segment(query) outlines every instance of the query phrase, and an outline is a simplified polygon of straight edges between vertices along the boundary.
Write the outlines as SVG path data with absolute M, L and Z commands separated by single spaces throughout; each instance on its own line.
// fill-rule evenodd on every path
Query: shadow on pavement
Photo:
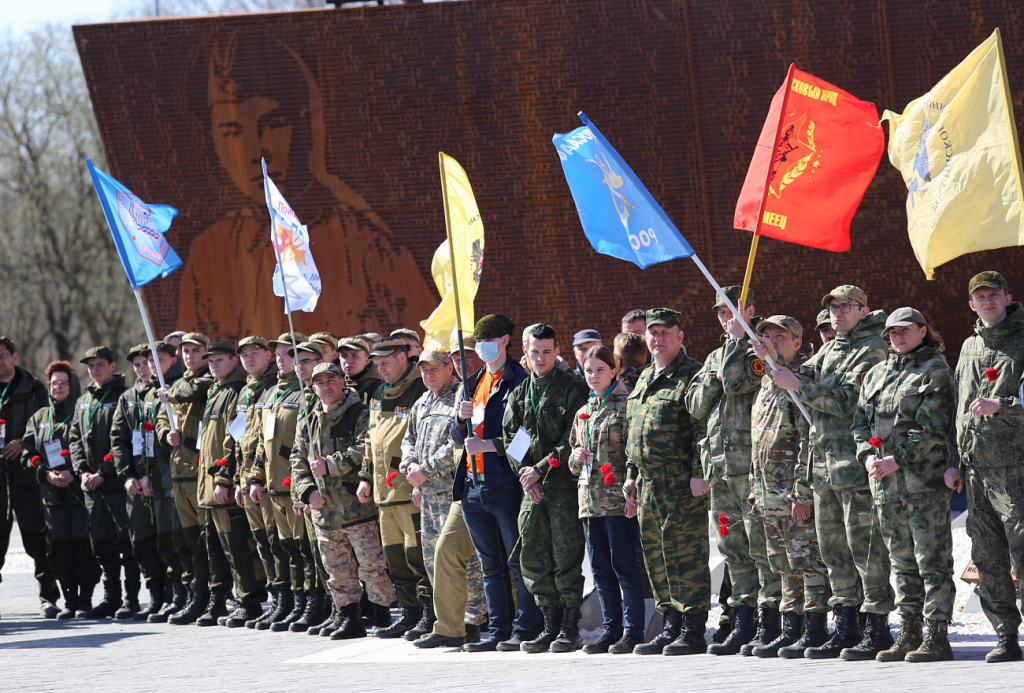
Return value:
M 10 642 L 6 638 L 0 639 L 0 649 L 50 649 L 85 648 L 98 648 L 130 638 L 142 635 L 147 635 L 147 633 L 113 633 L 107 634 L 95 633 L 81 635 L 69 634 L 63 637 L 41 638 Z

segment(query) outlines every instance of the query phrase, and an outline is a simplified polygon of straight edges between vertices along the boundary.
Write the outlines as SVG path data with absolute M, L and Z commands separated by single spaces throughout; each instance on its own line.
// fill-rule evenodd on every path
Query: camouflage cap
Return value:
M 87 364 L 89 360 L 96 358 L 100 358 L 110 362 L 116 361 L 116 357 L 113 351 L 108 346 L 97 346 L 87 350 L 84 357 L 79 362 L 83 364 Z
M 654 308 L 647 311 L 645 317 L 645 321 L 648 328 L 654 325 L 663 325 L 667 327 L 677 327 L 682 328 L 682 318 L 681 313 L 669 308 Z
M 177 356 L 177 350 L 174 345 L 164 340 L 156 342 L 155 347 L 157 351 L 172 356 Z M 151 350 L 148 344 L 147 343 L 141 355 L 149 356 L 151 354 Z
M 758 334 L 762 334 L 765 327 L 769 325 L 773 325 L 788 331 L 796 337 L 801 339 L 803 330 L 801 325 L 795 318 L 784 315 L 774 315 L 759 322 L 755 329 Z
M 491 314 L 479 319 L 475 325 L 473 335 L 476 340 L 491 339 L 497 339 L 507 335 L 511 336 L 515 330 L 515 324 L 511 319 L 503 315 L 497 314 Z
M 312 353 L 322 358 L 323 356 L 322 345 L 318 343 L 310 341 L 306 341 L 298 344 L 295 348 L 289 349 L 288 354 L 294 358 L 296 357 L 296 352 L 303 352 Z
M 206 335 L 200 332 L 190 332 L 181 337 L 181 344 L 192 344 L 206 347 L 210 341 Z
M 303 333 L 296 332 L 292 333 L 283 333 L 278 336 L 276 340 L 272 340 L 268 342 L 268 346 L 276 349 L 277 346 L 284 345 L 289 347 L 293 346 L 293 338 L 296 345 L 301 343 L 307 341 L 308 337 Z
M 418 359 L 420 363 L 431 362 L 452 364 L 452 359 L 450 353 L 445 351 L 433 350 L 425 350 L 420 355 Z
M 265 350 L 269 350 L 269 348 L 267 340 L 261 336 L 252 335 L 244 338 L 237 345 L 236 353 L 240 354 L 242 349 L 247 346 L 255 346 Z
M 459 351 L 459 332 L 457 326 L 452 332 L 450 338 L 449 351 L 453 353 Z M 463 342 L 463 347 L 466 349 L 475 349 L 476 344 L 476 340 L 473 334 L 462 332 Z
M 858 303 L 863 306 L 867 306 L 867 300 L 866 293 L 861 289 L 852 285 L 840 285 L 822 299 L 822 305 L 827 308 L 831 300 L 835 299 Z
M 6 336 L 0 336 L 0 344 L 7 347 L 11 354 L 17 353 L 16 345 L 12 339 Z
M 128 362 L 132 362 L 137 357 L 143 356 L 148 356 L 150 351 L 148 343 L 140 343 L 131 347 L 127 353 L 126 358 Z
M 207 346 L 207 352 L 205 357 L 220 354 L 236 355 L 236 346 L 234 342 L 230 340 L 213 340 Z
M 993 289 L 1007 291 L 1008 285 L 1002 274 L 994 271 L 983 271 L 972 278 L 969 283 L 968 295 L 969 295 L 979 288 L 984 287 L 988 287 Z
M 385 357 L 400 351 L 403 352 L 408 352 L 408 346 L 405 341 L 398 337 L 387 337 L 375 343 L 369 356 Z
M 317 332 L 309 336 L 309 341 L 324 344 L 336 350 L 338 345 L 338 340 L 335 336 L 328 332 Z
M 325 362 L 316 365 L 312 371 L 311 380 L 315 381 L 318 376 L 326 374 L 336 376 L 343 379 L 342 371 L 333 363 L 329 362 Z
M 831 325 L 830 314 L 827 308 L 819 312 L 816 319 L 816 329 L 820 330 L 824 327 L 830 327 Z
M 922 313 L 910 307 L 902 307 L 895 310 L 888 316 L 883 331 L 883 335 L 892 328 L 897 327 L 909 326 L 913 324 L 918 324 L 925 325 L 927 322 Z
M 729 286 L 723 287 L 723 293 L 732 301 L 734 305 L 738 305 L 742 291 L 742 286 Z M 716 301 L 711 310 L 716 310 L 720 308 L 729 308 L 720 295 L 716 292 Z M 754 292 L 748 288 L 746 305 L 754 304 Z
M 402 336 L 408 337 L 414 340 L 419 344 L 422 345 L 422 340 L 419 334 L 415 330 L 408 328 L 397 328 L 391 332 L 389 336 L 393 337 L 397 336 L 401 337 Z
M 368 354 L 371 350 L 371 345 L 366 340 L 359 337 L 349 337 L 339 341 L 337 348 L 338 351 L 343 350 L 362 351 Z

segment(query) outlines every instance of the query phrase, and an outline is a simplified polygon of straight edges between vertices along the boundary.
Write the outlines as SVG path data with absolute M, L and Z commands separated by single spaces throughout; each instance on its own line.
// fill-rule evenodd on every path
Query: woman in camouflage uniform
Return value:
M 950 494 L 943 479 L 947 464 L 947 443 L 955 412 L 955 393 L 952 371 L 945 360 L 941 338 L 929 327 L 921 313 L 911 308 L 899 308 L 888 317 L 883 337 L 888 337 L 892 347 L 888 360 L 874 366 L 865 376 L 853 429 L 859 460 L 866 466 L 876 510 L 896 578 L 897 592 L 896 605 L 902 619 L 900 636 L 892 648 L 877 653 L 877 661 L 937 661 L 954 659 L 946 634 L 955 595 L 949 501 Z M 922 641 L 922 616 L 927 622 L 927 631 Z
M 589 654 L 609 652 L 616 654 L 631 653 L 636 644 L 643 642 L 644 609 L 642 577 L 636 555 L 639 532 L 636 517 L 625 517 L 625 499 L 621 486 L 626 477 L 625 443 L 627 435 L 626 406 L 628 391 L 624 383 L 617 381 L 613 352 L 602 344 L 589 349 L 583 360 L 584 374 L 591 391 L 587 403 L 577 414 L 569 439 L 573 452 L 570 459 L 571 472 L 579 477 L 579 516 L 583 522 L 593 571 L 603 615 L 604 634 L 598 641 L 582 648 Z

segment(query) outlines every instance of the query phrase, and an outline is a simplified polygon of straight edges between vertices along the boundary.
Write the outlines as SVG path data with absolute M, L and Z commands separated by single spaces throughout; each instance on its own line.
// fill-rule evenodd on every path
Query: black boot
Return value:
M 587 654 L 594 654 L 607 653 L 611 647 L 619 641 L 622 636 L 606 631 L 598 640 L 583 647 L 583 652 Z M 630 646 L 630 651 L 633 649 Z
M 168 623 L 174 625 L 186 625 L 194 623 L 204 612 L 210 597 L 209 592 L 197 590 L 190 590 L 188 598 L 183 609 L 168 618 Z
M 740 652 L 741 656 L 752 656 L 753 648 L 769 644 L 779 637 L 781 633 L 781 615 L 778 609 L 766 607 L 759 607 L 757 617 L 758 625 L 755 637 L 741 647 Z
M 206 627 L 218 625 L 218 618 L 222 616 L 227 616 L 228 612 L 226 606 L 227 590 L 222 587 L 212 589 L 204 612 L 198 618 L 195 622 L 199 627 Z
M 803 614 L 788 612 L 783 615 L 783 625 L 781 634 L 768 644 L 754 647 L 752 651 L 752 655 L 762 658 L 773 658 L 778 656 L 778 651 L 782 648 L 796 643 L 801 637 L 803 629 Z
M 104 596 L 102 601 L 94 607 L 86 611 L 84 618 L 89 619 L 93 619 L 108 618 L 114 616 L 122 604 L 121 595 L 121 588 L 119 579 L 115 578 L 103 578 L 103 588 Z
M 78 600 L 74 618 L 84 618 L 87 611 L 92 610 L 92 598 L 96 583 L 84 583 L 79 585 Z
M 64 600 L 64 608 L 57 614 L 56 618 L 60 620 L 65 620 L 74 618 L 78 608 L 79 598 L 79 584 L 69 581 L 61 581 L 60 585 Z
M 166 623 L 171 616 L 178 613 L 184 609 L 187 603 L 189 596 L 189 591 L 181 582 L 172 582 L 169 586 L 170 597 L 165 599 L 164 607 L 157 613 L 149 616 L 148 623 Z
M 997 663 L 1013 661 L 1018 661 L 1022 659 L 1022 653 L 1018 638 L 1017 632 L 1011 634 L 1000 636 L 997 645 L 986 655 L 985 659 L 987 663 Z
M 147 621 L 150 615 L 158 614 L 164 604 L 165 592 L 167 588 L 166 583 L 153 581 L 150 581 L 148 588 L 150 601 L 145 609 L 141 609 L 132 615 L 132 619 L 136 621 Z
M 684 614 L 682 627 L 679 637 L 671 643 L 665 646 L 662 653 L 668 656 L 699 654 L 707 652 L 707 644 L 705 639 L 707 612 Z
M 290 608 L 286 610 L 283 604 L 281 611 L 275 619 L 269 622 L 268 628 L 273 632 L 281 632 L 288 631 L 290 626 L 301 619 L 306 612 L 307 606 L 307 601 L 312 594 L 312 590 L 308 593 L 302 590 L 296 590 L 288 595 L 288 599 Z
M 422 601 L 422 616 L 414 627 L 406 632 L 402 637 L 407 640 L 414 641 L 426 634 L 432 632 L 433 626 L 436 621 L 436 616 L 434 611 L 432 599 L 425 597 Z
M 858 644 L 853 647 L 843 649 L 840 656 L 845 661 L 861 661 L 874 660 L 879 653 L 888 650 L 894 646 L 894 641 L 888 623 L 888 614 L 882 614 L 868 613 L 862 639 Z
M 681 632 L 683 618 L 682 613 L 674 609 L 670 609 L 663 615 L 663 632 L 658 635 L 649 642 L 636 645 L 633 651 L 635 654 L 642 655 L 662 654 L 665 647 L 675 641 L 679 636 Z
M 550 645 L 550 651 L 553 653 L 561 653 L 572 652 L 581 647 L 582 643 L 579 630 L 579 623 L 581 616 L 579 607 L 563 607 L 562 614 L 562 623 L 558 636 Z
M 287 593 L 289 597 L 293 599 L 291 592 L 286 590 L 270 590 L 270 604 L 259 617 L 250 621 L 245 624 L 246 628 L 261 630 L 268 629 L 275 618 L 279 618 L 281 614 L 283 599 L 283 595 Z
M 733 627 L 729 635 L 723 642 L 711 644 L 707 649 L 707 654 L 718 655 L 734 655 L 739 653 L 742 647 L 753 639 L 757 633 L 757 628 L 755 624 L 755 609 L 749 606 L 739 605 L 734 608 Z
M 242 627 L 250 620 L 255 620 L 263 614 L 261 603 L 253 599 L 244 602 L 230 614 L 228 615 L 224 625 L 229 628 L 237 628 Z
M 61 594 L 56 581 L 51 578 L 46 578 L 39 581 L 40 609 L 40 615 L 44 618 L 51 619 L 55 619 L 62 610 L 55 605 Z
M 735 608 L 725 605 L 721 616 L 719 620 L 719 626 L 712 638 L 712 643 L 723 643 L 730 634 L 734 626 L 735 614 Z
M 810 647 L 805 650 L 804 657 L 810 659 L 826 659 L 839 657 L 842 650 L 848 648 L 856 646 L 860 639 L 858 615 L 858 609 L 844 606 L 835 606 L 834 611 L 836 625 L 835 630 L 829 640 L 819 647 Z
M 829 637 L 827 630 L 827 612 L 811 612 L 804 614 L 804 625 L 802 637 L 793 644 L 779 649 L 778 657 L 786 659 L 804 658 L 806 649 L 813 647 L 819 647 L 825 643 Z
M 306 594 L 306 607 L 301 617 L 289 626 L 290 632 L 307 632 L 310 628 L 318 626 L 326 621 L 330 614 L 333 600 L 327 598 L 323 590 L 317 589 Z
M 544 621 L 544 627 L 541 633 L 535 639 L 521 643 L 521 651 L 528 653 L 540 653 L 548 650 L 550 646 L 558 637 L 562 623 L 562 609 L 559 607 L 544 607 L 542 610 Z
M 367 633 L 362 618 L 360 603 L 356 602 L 345 606 L 341 611 L 342 617 L 338 626 L 330 635 L 330 640 L 342 640 L 366 637 Z
M 318 626 L 309 628 L 307 632 L 312 635 L 318 634 L 322 637 L 329 637 L 333 632 L 339 628 L 345 615 L 343 611 L 338 609 L 332 598 L 331 603 L 332 608 L 327 619 Z
M 418 607 L 411 607 L 403 603 L 401 607 L 401 616 L 387 627 L 380 629 L 375 633 L 376 637 L 384 638 L 388 639 L 401 637 L 409 630 L 414 627 L 422 616 L 422 609 Z
M 363 616 L 364 624 L 368 632 L 372 634 L 378 629 L 383 628 L 387 628 L 391 623 L 391 618 L 390 607 L 386 605 L 381 605 L 370 602 L 369 608 L 363 611 Z
M 139 594 L 142 586 L 140 573 L 138 567 L 125 566 L 124 571 L 124 581 L 125 595 L 124 600 L 114 616 L 115 619 L 124 620 L 132 619 L 134 615 L 140 611 Z

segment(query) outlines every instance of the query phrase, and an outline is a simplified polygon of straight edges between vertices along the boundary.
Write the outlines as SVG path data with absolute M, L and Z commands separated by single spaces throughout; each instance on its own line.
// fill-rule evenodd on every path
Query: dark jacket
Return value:
M 22 367 L 16 367 L 14 376 L 9 384 L 9 391 L 3 394 L 3 398 L 0 404 L 0 417 L 6 422 L 4 444 L 9 441 L 22 439 L 29 419 L 36 411 L 47 405 L 48 395 L 46 385 Z M 18 460 L 5 460 L 3 463 L 4 473 L 10 484 L 16 487 L 30 487 L 38 485 L 35 475 L 26 471 Z M 0 393 L 3 393 L 5 386 L 0 384 Z
M 150 467 L 150 480 L 156 496 L 170 498 L 173 489 L 172 468 L 172 448 L 166 444 L 166 434 L 162 440 L 160 433 L 160 424 L 161 413 L 166 420 L 166 405 L 159 401 L 158 390 L 160 386 L 158 377 L 154 374 L 150 380 L 150 388 L 145 397 L 145 401 L 150 404 L 149 414 L 153 423 L 157 425 L 154 460 Z M 164 381 L 169 387 L 181 378 L 185 371 L 182 361 L 178 359 L 168 370 L 164 375 Z
M 111 440 L 110 433 L 119 398 L 126 389 L 124 374 L 116 374 L 102 388 L 94 383 L 88 387 L 86 392 L 78 398 L 72 423 L 70 451 L 75 474 L 81 476 L 86 472 L 99 473 L 105 481 L 97 490 L 105 492 L 123 491 L 113 461 L 113 456 L 107 457 L 110 452 Z
M 49 471 L 72 470 L 70 457 L 64 458 L 63 463 L 51 468 L 48 463 L 44 445 L 52 440 L 60 440 L 62 450 L 68 450 L 70 443 L 71 423 L 70 419 L 75 411 L 75 405 L 81 391 L 79 379 L 75 376 L 71 378 L 69 396 L 59 403 L 49 399 L 49 405 L 39 409 L 31 416 L 22 436 L 23 451 L 21 461 L 25 471 L 35 479 L 40 487 L 43 504 L 50 507 L 74 505 L 83 502 L 80 481 L 78 477 L 66 488 L 61 488 L 50 483 L 47 477 Z
M 119 478 L 124 479 L 134 478 L 138 479 L 149 475 L 152 459 L 147 453 L 146 439 L 147 434 L 155 439 L 155 430 L 146 431 L 146 423 L 152 424 L 155 412 L 152 411 L 152 402 L 145 401 L 152 386 L 148 381 L 137 380 L 135 385 L 120 395 L 111 426 L 111 450 L 114 466 Z M 135 454 L 134 439 L 141 441 L 139 454 Z

